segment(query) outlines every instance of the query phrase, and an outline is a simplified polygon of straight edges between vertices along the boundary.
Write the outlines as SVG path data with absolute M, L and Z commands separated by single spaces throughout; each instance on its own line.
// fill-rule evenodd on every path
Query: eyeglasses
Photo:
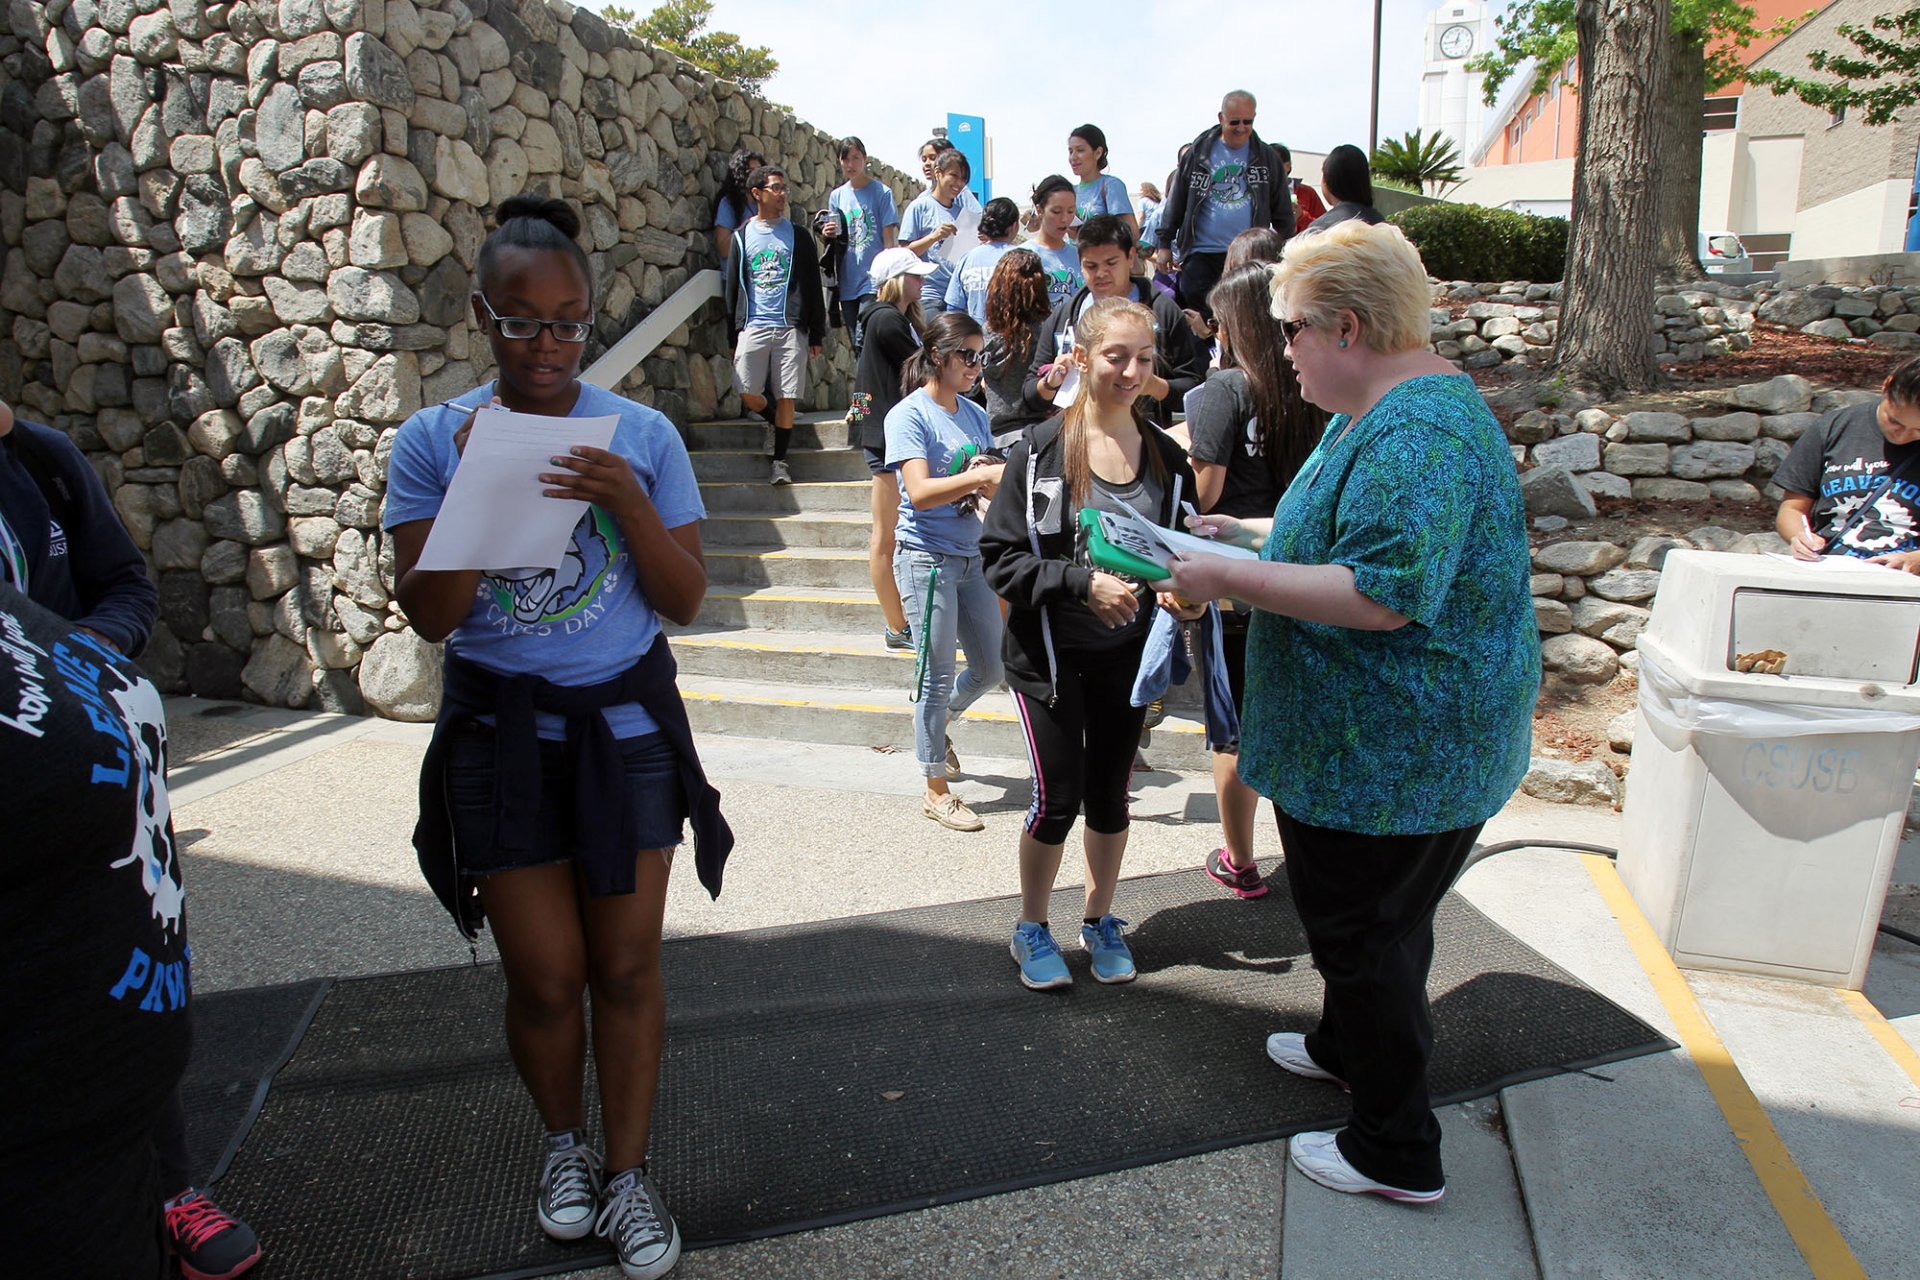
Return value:
M 1301 319 L 1288 319 L 1279 321 L 1285 343 L 1290 345 L 1296 342 L 1300 333 L 1304 330 L 1313 327 L 1313 321 Z
M 985 351 L 981 350 L 963 347 L 953 353 L 969 368 L 979 367 L 985 360 Z
M 756 190 L 783 196 L 789 193 L 788 187 L 784 185 L 778 185 L 768 184 L 754 190 Z
M 592 320 L 544 320 L 522 317 L 503 317 L 496 313 L 482 293 L 478 297 L 501 337 L 513 340 L 532 340 L 538 337 L 543 329 L 550 331 L 557 342 L 577 344 L 586 342 L 591 334 Z

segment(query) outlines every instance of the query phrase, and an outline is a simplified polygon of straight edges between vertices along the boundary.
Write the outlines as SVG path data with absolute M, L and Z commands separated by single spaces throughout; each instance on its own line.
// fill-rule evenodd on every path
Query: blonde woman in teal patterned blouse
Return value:
M 1196 517 L 1195 530 L 1261 551 L 1259 562 L 1198 555 L 1173 567 L 1173 590 L 1190 601 L 1230 597 L 1254 605 L 1239 771 L 1277 810 L 1290 888 L 1327 990 L 1317 1028 L 1269 1036 L 1267 1054 L 1287 1071 L 1349 1086 L 1352 1106 L 1345 1129 L 1293 1137 L 1291 1157 L 1308 1176 L 1332 1189 L 1427 1204 L 1445 1193 L 1439 1126 L 1429 1107 L 1426 1074 L 1433 1033 L 1424 989 L 1433 954 L 1432 916 L 1486 822 L 1507 801 L 1526 769 L 1541 662 L 1529 590 L 1529 554 L 1517 475 L 1503 434 L 1471 381 L 1426 348 L 1430 292 L 1419 256 L 1397 227 L 1352 221 L 1290 241 L 1273 276 L 1273 301 L 1306 399 L 1336 414 L 1269 521 Z

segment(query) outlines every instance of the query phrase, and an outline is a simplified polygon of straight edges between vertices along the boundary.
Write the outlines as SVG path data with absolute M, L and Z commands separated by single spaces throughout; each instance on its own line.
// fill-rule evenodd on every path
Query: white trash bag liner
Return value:
M 1640 650 L 1638 707 L 1658 736 L 1674 750 L 1681 745 L 1673 740 L 1697 733 L 1746 738 L 1772 738 L 1871 733 L 1902 733 L 1920 731 L 1920 713 L 1870 708 L 1841 708 L 1786 702 L 1712 698 L 1691 694 L 1672 676 L 1662 670 L 1646 650 Z

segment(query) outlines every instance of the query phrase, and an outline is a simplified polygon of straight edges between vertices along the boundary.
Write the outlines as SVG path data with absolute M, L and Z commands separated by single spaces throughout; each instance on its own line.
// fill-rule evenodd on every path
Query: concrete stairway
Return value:
M 884 648 L 884 624 L 867 572 L 870 478 L 861 450 L 847 447 L 848 427 L 830 414 L 800 414 L 789 458 L 795 483 L 781 488 L 768 485 L 769 462 L 763 451 L 765 425 L 756 419 L 697 424 L 690 431 L 691 456 L 709 515 L 702 530 L 710 583 L 703 611 L 691 627 L 669 628 L 693 727 L 702 733 L 913 750 L 912 708 L 907 695 L 914 671 L 913 655 Z M 950 731 L 960 754 L 1025 759 L 1025 742 L 1009 695 L 1002 689 L 985 696 L 956 721 Z M 1199 770 L 1210 768 L 1201 725 L 1178 709 L 1153 732 L 1147 758 L 1162 769 Z M 1191 702 L 1184 690 L 1175 705 Z

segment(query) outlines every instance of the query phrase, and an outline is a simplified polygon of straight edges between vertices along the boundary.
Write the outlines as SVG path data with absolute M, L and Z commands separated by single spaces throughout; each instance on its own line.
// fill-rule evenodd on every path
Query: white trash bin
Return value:
M 1649 623 L 1638 640 L 1640 692 L 1618 863 L 1619 874 L 1678 965 L 1731 970 L 1859 989 L 1865 976 L 1920 757 L 1920 577 L 1861 563 L 1802 564 L 1778 557 L 1683 551 L 1668 555 Z M 1784 655 L 1783 674 L 1738 671 L 1742 657 Z

